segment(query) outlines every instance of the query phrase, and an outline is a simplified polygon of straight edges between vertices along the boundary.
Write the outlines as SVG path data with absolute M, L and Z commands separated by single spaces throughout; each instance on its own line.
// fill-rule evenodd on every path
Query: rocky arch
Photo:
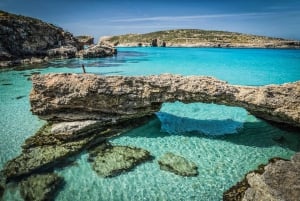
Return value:
M 119 121 L 143 117 L 143 116 L 150 115 L 159 110 L 163 102 L 181 101 L 187 103 L 195 102 L 214 103 L 242 107 L 246 109 L 255 116 L 276 122 L 289 124 L 293 126 L 300 127 L 300 82 L 289 83 L 281 85 L 272 85 L 257 87 L 231 85 L 226 82 L 210 77 L 196 76 L 184 76 L 168 74 L 147 76 L 128 77 L 122 76 L 101 76 L 90 74 L 48 74 L 46 75 L 36 75 L 32 77 L 33 84 L 33 88 L 30 95 L 30 100 L 33 113 L 39 115 L 40 118 L 52 121 L 99 120 L 106 123 L 114 123 Z

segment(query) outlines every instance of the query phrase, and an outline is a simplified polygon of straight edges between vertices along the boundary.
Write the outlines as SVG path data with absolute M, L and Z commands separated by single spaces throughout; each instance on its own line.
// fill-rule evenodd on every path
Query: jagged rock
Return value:
M 76 47 L 72 46 L 62 46 L 58 48 L 49 49 L 47 52 L 47 55 L 52 58 L 72 58 L 76 57 L 77 49 Z
M 134 119 L 149 115 L 159 111 L 162 103 L 167 102 L 181 101 L 187 103 L 196 102 L 213 103 L 243 107 L 255 116 L 276 122 L 289 124 L 300 128 L 300 81 L 281 85 L 272 85 L 257 87 L 240 86 L 230 85 L 226 82 L 211 77 L 193 76 L 184 76 L 168 74 L 148 76 L 125 77 L 123 76 L 100 76 L 89 74 L 48 74 L 46 75 L 36 75 L 32 76 L 33 86 L 30 96 L 31 105 L 33 113 L 39 115 L 40 118 L 48 120 L 66 121 L 89 120 L 97 120 L 114 123 L 126 119 Z
M 149 152 L 140 148 L 133 147 L 119 146 L 112 146 L 109 144 L 103 144 L 90 152 L 89 160 L 92 161 L 92 166 L 99 176 L 108 177 L 114 176 L 121 173 L 121 172 L 128 171 L 132 169 L 139 164 L 148 160 L 152 158 Z
M 273 201 L 283 201 L 281 200 L 295 201 L 299 200 L 300 194 L 300 151 L 294 155 L 290 161 L 282 159 L 277 158 L 271 159 L 267 165 L 260 165 L 258 170 L 253 171 L 247 174 L 242 182 L 240 182 L 235 186 L 231 188 L 223 194 L 223 201 L 252 201 L 256 200 Z
M 59 189 L 64 183 L 64 179 L 56 174 L 52 173 L 52 174 L 33 175 L 24 180 L 20 182 L 20 191 L 21 195 L 25 201 L 47 201 L 54 200 L 56 194 Z
M 172 153 L 165 153 L 158 161 L 161 170 L 169 171 L 181 176 L 197 176 L 198 174 L 198 168 L 194 162 L 189 161 L 181 156 L 176 155 Z
M 48 50 L 55 48 L 58 48 L 62 46 L 70 46 L 76 49 L 79 48 L 78 42 L 76 38 L 70 33 L 65 31 L 61 28 L 34 18 L 26 17 L 19 15 L 11 14 L 0 10 L 0 66 L 9 65 L 16 65 L 24 63 L 27 61 L 35 62 L 29 58 L 33 57 L 41 59 L 48 55 Z
M 112 56 L 116 54 L 116 49 L 113 48 L 108 46 L 99 45 L 95 45 L 88 48 L 89 49 L 81 50 L 78 54 L 79 57 L 88 58 L 96 58 L 101 57 Z
M 246 191 L 244 196 L 242 200 L 245 201 L 259 200 L 272 201 L 277 201 L 285 200 L 294 201 L 298 201 L 300 197 L 300 153 L 297 153 L 292 159 L 291 161 L 287 161 L 279 160 L 274 163 L 267 165 L 263 174 L 251 173 L 247 175 L 247 180 L 250 186 Z
M 79 44 L 81 48 L 79 49 L 83 49 L 85 45 L 86 46 L 89 46 L 94 44 L 94 37 L 90 36 L 76 36 L 76 40 L 77 39 Z

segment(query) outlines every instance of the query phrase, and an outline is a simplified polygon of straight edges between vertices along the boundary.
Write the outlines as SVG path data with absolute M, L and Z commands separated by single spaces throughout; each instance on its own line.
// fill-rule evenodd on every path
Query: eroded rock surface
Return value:
M 47 201 L 54 200 L 56 194 L 60 187 L 63 185 L 64 181 L 62 177 L 60 177 L 56 174 L 52 173 L 53 174 L 43 174 L 33 175 L 24 180 L 20 182 L 20 191 L 21 195 L 25 201 Z
M 244 180 L 224 193 L 223 196 L 223 200 L 228 201 L 254 201 L 258 200 L 271 201 L 298 201 L 300 196 L 300 153 L 298 152 L 293 156 L 291 160 L 276 159 L 270 160 L 269 164 L 265 165 L 261 165 L 258 170 L 253 171 L 247 174 Z
M 70 121 L 87 120 L 98 120 L 106 122 L 117 122 L 121 120 L 138 118 L 147 115 L 153 114 L 159 110 L 163 102 L 168 102 L 181 101 L 187 103 L 196 102 L 213 103 L 244 107 L 246 109 L 255 116 L 276 122 L 289 124 L 293 126 L 300 127 L 300 81 L 281 85 L 270 85 L 258 87 L 254 87 L 230 85 L 226 82 L 211 77 L 191 76 L 184 76 L 168 74 L 148 76 L 133 77 L 115 76 L 100 76 L 89 74 L 49 74 L 45 75 L 36 75 L 32 77 L 33 87 L 30 98 L 33 113 L 39 115 L 40 118 L 48 120 Z
M 176 155 L 172 153 L 165 153 L 159 160 L 158 162 L 160 166 L 160 169 L 167 171 L 169 171 L 181 176 L 197 176 L 198 174 L 198 169 L 197 165 L 193 162 L 189 161 L 183 157 L 181 156 Z
M 117 175 L 122 172 L 130 170 L 134 168 L 135 166 L 152 158 L 149 152 L 140 148 L 123 146 L 113 146 L 109 144 L 102 144 L 90 152 L 89 160 L 92 161 L 92 168 L 96 171 L 98 175 L 105 177 L 109 177 Z
M 87 121 L 89 122 L 77 122 L 78 125 L 74 125 L 76 122 L 47 125 L 42 128 L 33 136 L 27 139 L 22 147 L 23 149 L 21 154 L 15 158 L 7 162 L 4 167 L 3 172 L 5 176 L 8 180 L 12 180 L 29 175 L 38 171 L 44 171 L 54 167 L 65 161 L 65 159 L 78 153 L 84 149 L 104 141 L 106 136 L 114 132 L 114 130 L 110 130 L 106 128 L 97 128 L 97 122 Z M 60 128 L 62 124 L 68 125 L 65 128 Z M 66 128 L 72 128 L 70 130 L 66 130 Z

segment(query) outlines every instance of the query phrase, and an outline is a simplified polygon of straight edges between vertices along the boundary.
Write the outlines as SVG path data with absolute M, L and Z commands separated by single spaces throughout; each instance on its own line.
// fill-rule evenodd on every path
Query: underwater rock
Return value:
M 102 76 L 90 74 L 48 74 L 44 75 L 36 75 L 32 76 L 33 86 L 30 97 L 32 112 L 37 115 L 42 119 L 60 121 L 96 120 L 114 123 L 124 120 L 140 118 L 146 115 L 150 115 L 160 110 L 162 102 L 173 102 L 177 100 L 186 103 L 198 102 L 219 104 L 243 107 L 255 116 L 272 121 L 285 123 L 293 126 L 300 127 L 300 81 L 281 85 L 271 85 L 258 87 L 240 86 L 230 85 L 227 83 L 211 77 L 193 76 L 184 76 L 168 74 L 159 75 L 127 77 L 123 76 Z
M 150 160 L 152 157 L 149 152 L 140 148 L 123 146 L 113 146 L 109 144 L 102 144 L 90 152 L 89 162 L 90 161 L 92 162 L 92 166 L 99 176 L 108 177 L 116 176 L 122 172 L 131 170 L 132 169 L 143 162 Z
M 294 155 L 290 161 L 282 159 L 277 158 L 271 159 L 267 165 L 261 165 L 258 170 L 253 171 L 247 174 L 242 182 L 240 182 L 235 186 L 230 189 L 223 194 L 223 201 L 251 201 L 255 200 L 276 201 L 284 200 L 295 201 L 299 200 L 300 194 L 300 154 L 299 152 Z
M 56 194 L 59 189 L 64 183 L 64 179 L 56 174 L 52 173 L 50 174 L 43 174 L 33 175 L 24 180 L 20 182 L 20 191 L 21 195 L 25 201 L 47 201 L 54 200 Z
M 161 170 L 169 171 L 181 176 L 197 176 L 198 174 L 198 168 L 194 162 L 189 161 L 181 156 L 176 155 L 172 153 L 165 153 L 158 161 Z
M 6 179 L 2 171 L 0 171 L 0 201 L 4 193 L 5 189 Z
M 74 155 L 78 153 L 84 149 L 95 144 L 102 142 L 105 138 L 100 135 L 93 135 L 79 140 L 58 144 L 38 146 L 23 149 L 22 153 L 17 157 L 7 162 L 4 167 L 3 171 L 8 180 L 15 179 L 25 176 L 29 175 L 37 171 L 44 171 L 50 169 L 59 164 L 69 157 Z

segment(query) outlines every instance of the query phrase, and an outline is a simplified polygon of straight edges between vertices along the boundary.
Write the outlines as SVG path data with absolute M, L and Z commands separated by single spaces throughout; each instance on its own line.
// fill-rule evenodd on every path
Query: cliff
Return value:
M 238 33 L 233 32 L 219 31 L 215 31 L 192 29 L 180 29 L 176 30 L 172 30 L 154 32 L 143 34 L 129 34 L 102 38 L 100 42 L 106 41 L 107 43 L 114 44 L 118 46 L 156 46 L 181 47 L 234 47 L 257 48 L 300 48 L 300 41 L 281 39 L 283 38 L 276 38 L 261 36 Z
M 61 28 L 49 23 L 44 22 L 40 20 L 32 18 L 0 11 L 0 67 L 5 67 L 30 63 L 39 63 L 47 61 L 50 58 L 73 58 L 82 56 L 82 53 L 77 52 L 83 48 L 84 43 L 93 43 L 93 38 L 82 37 L 76 38 L 71 33 L 66 31 Z M 112 49 L 110 54 L 106 55 L 107 50 L 102 51 L 104 56 L 112 56 L 114 50 Z M 95 54 L 96 56 L 100 54 Z
M 36 75 L 32 77 L 33 87 L 30 97 L 32 112 L 43 119 L 54 121 L 97 120 L 104 122 L 116 122 L 150 115 L 159 110 L 163 102 L 169 102 L 180 101 L 188 103 L 195 102 L 213 103 L 244 107 L 246 109 L 255 116 L 276 122 L 289 124 L 300 128 L 300 82 L 289 83 L 281 85 L 273 85 L 257 87 L 237 86 L 209 77 L 191 76 L 186 77 L 168 74 L 136 77 L 110 76 L 100 76 L 89 74 L 48 74 L 46 75 Z

